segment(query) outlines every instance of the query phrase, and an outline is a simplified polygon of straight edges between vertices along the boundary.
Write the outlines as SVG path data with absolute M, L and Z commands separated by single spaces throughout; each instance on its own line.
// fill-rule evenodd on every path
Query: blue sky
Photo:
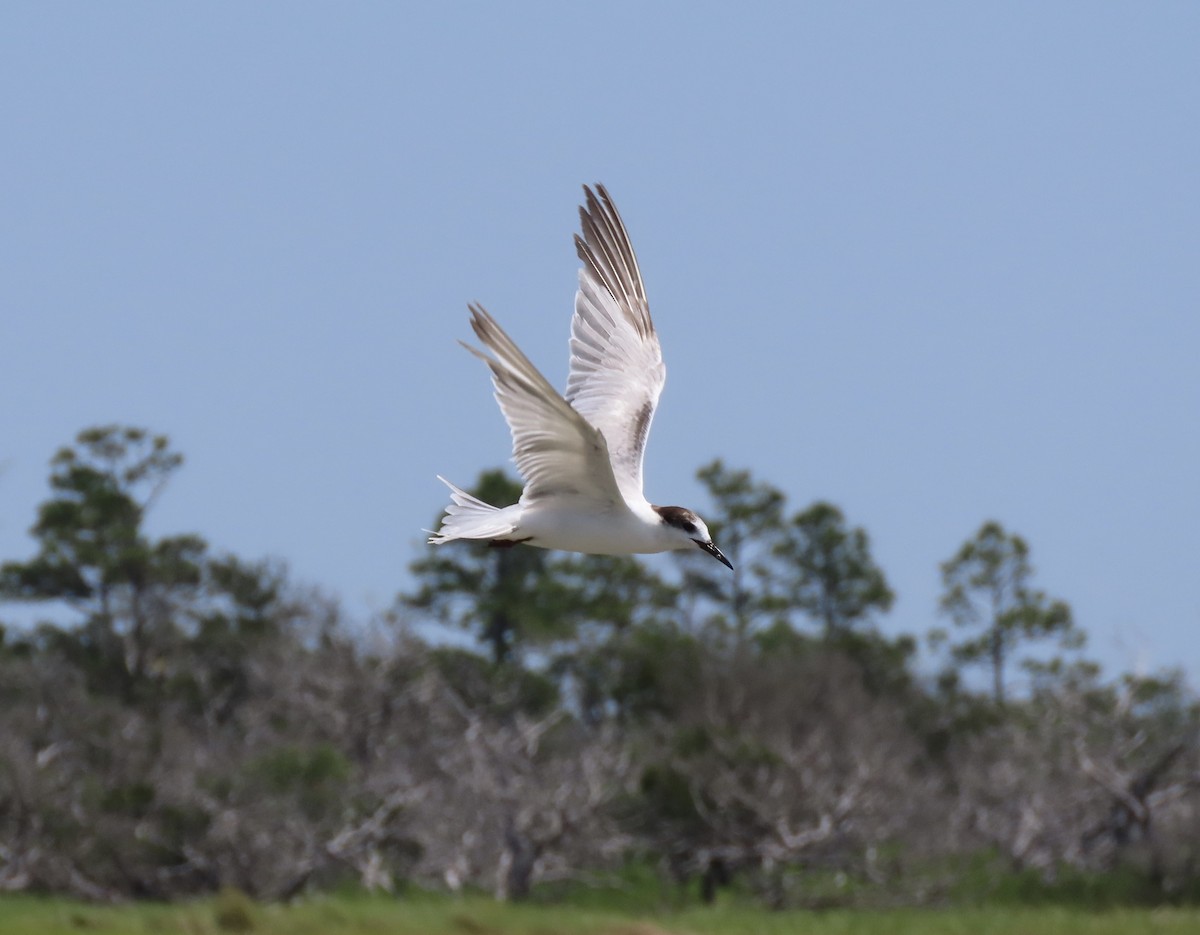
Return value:
M 287 559 L 297 577 L 335 591 L 358 616 L 388 607 L 444 497 L 436 472 L 465 484 L 508 458 L 508 437 L 481 366 L 454 343 L 468 335 L 465 303 L 481 300 L 556 384 L 563 385 L 576 264 L 571 240 L 582 182 L 604 181 L 621 208 L 639 253 L 670 374 L 646 459 L 649 498 L 704 507 L 694 470 L 716 456 L 786 490 L 794 509 L 828 498 L 866 530 L 899 598 L 885 629 L 921 633 L 937 623 L 938 565 L 989 517 L 1029 540 L 1041 587 L 1069 601 L 1108 670 L 1178 665 L 1200 676 L 1200 433 L 1200 7 L 1193 4 L 705 4 L 42 4 L 8 5 L 0 15 L 0 116 L 5 127 L 0 203 L 0 559 L 25 557 L 51 454 L 84 426 L 121 421 L 167 432 L 188 461 L 151 516 L 155 532 L 200 531 L 218 550 Z

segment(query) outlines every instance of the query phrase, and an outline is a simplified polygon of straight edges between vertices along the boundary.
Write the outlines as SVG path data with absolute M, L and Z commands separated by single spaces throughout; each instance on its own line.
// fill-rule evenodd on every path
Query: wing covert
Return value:
M 488 364 L 492 372 L 496 399 L 509 425 L 513 440 L 513 460 L 526 483 L 521 502 L 529 502 L 545 496 L 577 496 L 611 504 L 622 503 L 621 491 L 615 480 L 605 439 L 599 430 L 587 422 L 549 383 L 483 307 L 474 303 L 470 307 L 472 328 L 479 339 L 495 356 L 491 356 L 469 345 L 463 346 Z

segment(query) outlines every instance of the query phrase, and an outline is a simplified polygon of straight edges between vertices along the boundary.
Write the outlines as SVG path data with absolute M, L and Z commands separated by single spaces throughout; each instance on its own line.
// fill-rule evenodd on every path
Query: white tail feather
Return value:
M 451 491 L 452 504 L 447 507 L 439 531 L 427 540 L 434 545 L 458 539 L 490 539 L 505 538 L 514 532 L 520 513 L 519 505 L 501 508 L 486 503 L 459 488 L 443 477 L 437 476 Z

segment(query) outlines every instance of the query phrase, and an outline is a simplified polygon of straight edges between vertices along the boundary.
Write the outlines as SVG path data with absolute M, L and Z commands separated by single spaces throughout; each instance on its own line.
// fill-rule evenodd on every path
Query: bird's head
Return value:
M 734 567 L 715 545 L 704 521 L 695 513 L 687 508 L 676 506 L 653 506 L 654 510 L 658 515 L 668 536 L 670 536 L 675 550 L 679 550 L 697 547 L 731 569 Z

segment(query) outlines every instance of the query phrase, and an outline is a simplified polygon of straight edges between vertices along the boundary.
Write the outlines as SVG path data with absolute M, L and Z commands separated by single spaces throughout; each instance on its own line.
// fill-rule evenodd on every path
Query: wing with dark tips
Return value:
M 647 437 L 665 380 L 665 368 L 658 339 L 650 314 L 645 289 L 628 233 L 604 186 L 597 185 L 595 191 L 585 186 L 586 204 L 580 209 L 582 234 L 574 238 L 582 264 L 572 323 L 570 371 L 565 400 L 606 439 L 616 482 L 628 502 L 643 498 L 642 468 Z

